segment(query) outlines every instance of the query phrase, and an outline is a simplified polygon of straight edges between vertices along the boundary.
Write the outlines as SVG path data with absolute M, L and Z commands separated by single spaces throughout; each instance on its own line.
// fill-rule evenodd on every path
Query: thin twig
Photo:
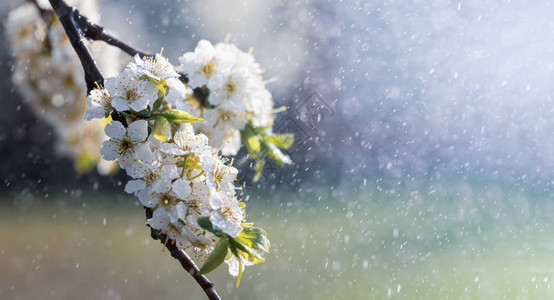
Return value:
M 68 5 L 62 0 L 49 0 L 65 31 L 69 39 L 83 66 L 88 92 L 95 88 L 97 84 L 103 86 L 104 78 L 84 42 L 83 38 L 95 39 L 102 40 L 121 49 L 131 55 L 152 56 L 151 54 L 144 52 L 132 47 L 121 41 L 112 37 L 104 32 L 102 27 L 91 22 L 85 17 L 80 14 L 77 9 Z M 191 275 L 204 291 L 210 300 L 220 300 L 213 284 L 204 276 L 198 274 L 199 270 L 194 263 L 183 250 L 179 250 L 177 246 L 164 234 L 157 230 L 151 228 L 151 235 L 153 239 L 160 240 L 166 247 L 174 258 L 178 260 L 185 271 Z M 115 120 L 121 121 L 124 126 L 128 126 L 125 117 L 114 110 L 111 117 Z M 152 217 L 152 210 L 147 207 L 146 212 L 147 219 Z

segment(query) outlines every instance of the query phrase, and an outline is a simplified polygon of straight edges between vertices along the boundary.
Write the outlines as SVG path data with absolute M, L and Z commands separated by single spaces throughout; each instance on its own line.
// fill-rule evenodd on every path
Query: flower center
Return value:
M 134 146 L 133 142 L 127 138 L 125 138 L 121 140 L 120 145 L 120 151 L 118 152 L 122 153 L 126 152 L 133 148 Z
M 224 122 L 228 122 L 232 119 L 233 115 L 233 113 L 231 111 L 227 110 L 224 110 L 220 111 L 220 119 Z
M 219 190 L 219 185 L 223 180 L 225 174 L 225 170 L 223 168 L 215 166 L 213 171 L 212 174 L 212 176 L 217 187 Z
M 126 90 L 125 95 L 125 99 L 126 97 L 127 101 L 134 101 L 138 96 L 138 95 L 135 89 L 129 89 L 131 90 Z
M 156 181 L 159 177 L 157 170 L 149 170 L 147 173 L 146 178 L 145 178 L 147 182 L 152 183 Z
M 167 210 L 171 209 L 172 208 L 170 207 L 175 205 L 177 201 L 176 202 L 177 198 L 167 192 L 163 192 L 165 193 L 160 193 L 158 194 L 158 198 L 162 206 L 164 206 Z
M 230 97 L 231 97 L 235 91 L 236 89 L 236 84 L 232 82 L 231 78 L 229 78 L 229 79 L 225 85 L 224 87 L 226 92 L 229 98 Z
M 218 210 L 222 217 L 226 220 L 236 222 L 240 222 L 240 221 L 235 214 L 234 214 L 232 209 L 230 208 L 232 207 L 224 206 Z
M 214 70 L 215 69 L 212 61 L 208 61 L 207 63 L 202 66 L 201 70 L 200 70 L 203 75 L 207 78 L 209 78 L 212 74 Z

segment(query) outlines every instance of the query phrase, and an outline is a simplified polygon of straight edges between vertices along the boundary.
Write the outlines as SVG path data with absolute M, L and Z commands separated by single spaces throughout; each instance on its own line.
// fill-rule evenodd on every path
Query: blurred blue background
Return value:
M 553 193 L 554 157 L 553 131 L 554 21 L 551 17 L 552 3 L 543 1 L 217 1 L 100 1 L 103 26 L 135 45 L 153 52 L 164 48 L 164 54 L 175 64 L 179 55 L 192 50 L 201 38 L 220 43 L 227 36 L 244 51 L 252 47 L 255 58 L 266 69 L 265 78 L 279 78 L 268 86 L 277 105 L 289 108 L 276 118 L 275 130 L 294 132 L 298 140 L 289 152 L 295 164 L 281 169 L 268 166 L 259 184 L 250 183 L 251 172 L 244 167 L 240 180 L 249 203 L 249 218 L 267 230 L 274 247 L 267 263 L 249 268 L 239 290 L 233 287 L 233 281 L 222 269 L 216 272 L 214 280 L 225 298 L 289 299 L 352 298 L 482 299 L 497 298 L 542 299 L 554 297 L 551 287 L 554 239 L 550 220 L 554 217 Z M 0 267 L 7 271 L 0 275 L 0 298 L 61 298 L 118 299 L 156 297 L 181 297 L 190 291 L 201 297 L 194 285 L 148 235 L 137 201 L 121 192 L 125 174 L 108 177 L 75 174 L 68 159 L 55 155 L 52 128 L 32 115 L 10 83 L 11 61 L 2 27 L 0 31 L 0 88 L 4 105 L 0 112 L 1 202 Z M 23 1 L 3 1 L 0 5 L 0 18 Z

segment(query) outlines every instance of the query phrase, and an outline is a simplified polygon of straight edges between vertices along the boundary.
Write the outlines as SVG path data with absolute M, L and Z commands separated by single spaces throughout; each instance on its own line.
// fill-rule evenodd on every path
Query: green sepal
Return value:
M 212 271 L 222 264 L 225 260 L 228 253 L 229 245 L 229 241 L 227 237 L 220 238 L 213 251 L 207 259 L 206 261 L 199 271 L 199 275 L 203 275 L 208 273 Z
M 292 145 L 294 142 L 294 138 L 293 134 L 281 134 L 279 135 L 275 135 L 267 136 L 263 139 L 268 143 L 273 144 L 278 147 L 282 149 L 289 149 Z
M 167 119 L 161 116 L 156 116 L 152 130 L 152 135 L 156 138 L 162 142 L 166 142 L 171 139 L 172 136 L 171 125 Z
M 196 117 L 189 113 L 185 111 L 176 109 L 168 109 L 162 112 L 154 114 L 160 116 L 162 116 L 172 123 L 178 123 L 176 124 L 185 123 L 206 122 L 204 119 Z

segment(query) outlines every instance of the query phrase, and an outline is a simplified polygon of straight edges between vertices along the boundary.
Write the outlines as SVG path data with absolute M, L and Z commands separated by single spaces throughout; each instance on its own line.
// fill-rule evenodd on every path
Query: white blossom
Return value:
M 181 110 L 188 111 L 188 112 L 192 111 L 192 107 L 186 103 L 187 97 L 188 95 L 192 94 L 192 90 L 181 82 L 181 80 L 176 78 L 170 78 L 166 80 L 166 84 L 169 89 L 164 99 L 171 107 Z
M 111 97 L 107 89 L 102 88 L 98 88 L 91 91 L 87 99 L 87 104 L 89 108 L 85 114 L 85 120 L 89 121 L 95 118 L 102 118 L 106 117 L 109 113 L 111 108 L 112 108 L 111 103 Z
M 147 184 L 152 186 L 156 186 L 159 180 L 170 180 L 178 178 L 179 175 L 177 166 L 173 164 L 163 164 L 165 163 L 163 155 L 158 151 L 152 151 L 150 147 L 153 142 L 147 141 L 146 143 L 140 144 L 136 148 L 134 156 L 134 160 L 127 169 L 127 174 L 135 180 L 130 180 L 125 187 L 125 191 L 129 193 L 134 193 L 145 188 Z
M 105 131 L 110 139 L 103 142 L 103 146 L 100 152 L 106 160 L 113 160 L 117 159 L 120 166 L 125 169 L 131 166 L 131 165 L 134 160 L 134 152 L 140 142 L 141 143 L 145 141 L 148 135 L 147 122 L 143 120 L 139 120 L 132 123 L 126 128 L 118 121 L 113 121 L 105 127 Z
M 234 181 L 238 173 L 237 169 L 231 166 L 226 165 L 218 158 L 214 156 L 205 156 L 202 162 L 202 168 L 207 177 L 206 184 L 217 191 L 221 190 L 224 192 L 234 194 Z
M 243 228 L 238 224 L 232 220 L 224 219 L 218 211 L 211 211 L 210 214 L 210 220 L 216 230 L 220 230 L 232 237 L 237 237 L 240 232 Z
M 106 83 L 106 88 L 111 96 L 112 98 L 112 105 L 116 110 L 121 112 L 131 109 L 137 112 L 147 108 L 151 104 L 158 98 L 158 89 L 156 85 L 148 80 L 142 80 L 136 77 L 136 76 L 131 70 L 126 69 L 116 78 L 110 78 Z
M 138 54 L 134 56 L 135 64 L 131 64 L 130 68 L 133 72 L 137 78 L 139 78 L 144 75 L 156 80 L 167 80 L 171 78 L 178 78 L 179 76 L 174 67 L 168 60 L 159 54 L 156 54 L 155 57 L 149 57 L 149 56 L 142 58 Z
M 176 132 L 172 139 L 172 143 L 165 143 L 161 145 L 161 151 L 169 154 L 176 155 L 184 155 L 188 154 L 192 152 L 198 152 L 203 153 L 212 150 L 208 145 L 208 140 L 206 136 L 202 134 L 195 135 L 192 124 L 182 124 L 180 129 Z
M 189 78 L 189 87 L 194 88 L 204 87 L 208 89 L 207 97 L 204 102 L 192 106 L 193 112 L 207 121 L 207 123 L 196 126 L 196 131 L 204 134 L 209 138 L 211 146 L 218 149 L 225 155 L 236 155 L 240 148 L 240 132 L 249 122 L 254 127 L 270 128 L 273 122 L 272 112 L 273 108 L 273 101 L 271 95 L 265 87 L 265 83 L 262 78 L 262 69 L 255 61 L 251 53 L 247 53 L 240 50 L 234 45 L 226 43 L 221 43 L 214 46 L 209 42 L 201 40 L 193 52 L 186 53 L 181 56 L 180 61 L 183 65 L 183 72 L 187 73 Z
M 176 246 L 180 249 L 182 249 L 186 246 L 188 241 L 186 233 L 186 229 L 180 221 L 184 217 L 186 210 L 183 203 L 178 203 L 171 207 L 169 211 L 163 208 L 159 208 L 153 211 L 153 215 L 151 219 L 146 223 L 155 229 L 162 230 L 170 239 L 174 241 Z
M 183 70 L 185 70 L 188 76 L 190 86 L 198 87 L 207 84 L 212 75 L 217 72 L 224 73 L 228 72 L 231 68 L 235 61 L 234 56 L 230 53 L 217 51 L 209 41 L 201 40 L 198 44 L 194 52 L 186 53 L 179 58 L 180 63 L 183 64 Z

